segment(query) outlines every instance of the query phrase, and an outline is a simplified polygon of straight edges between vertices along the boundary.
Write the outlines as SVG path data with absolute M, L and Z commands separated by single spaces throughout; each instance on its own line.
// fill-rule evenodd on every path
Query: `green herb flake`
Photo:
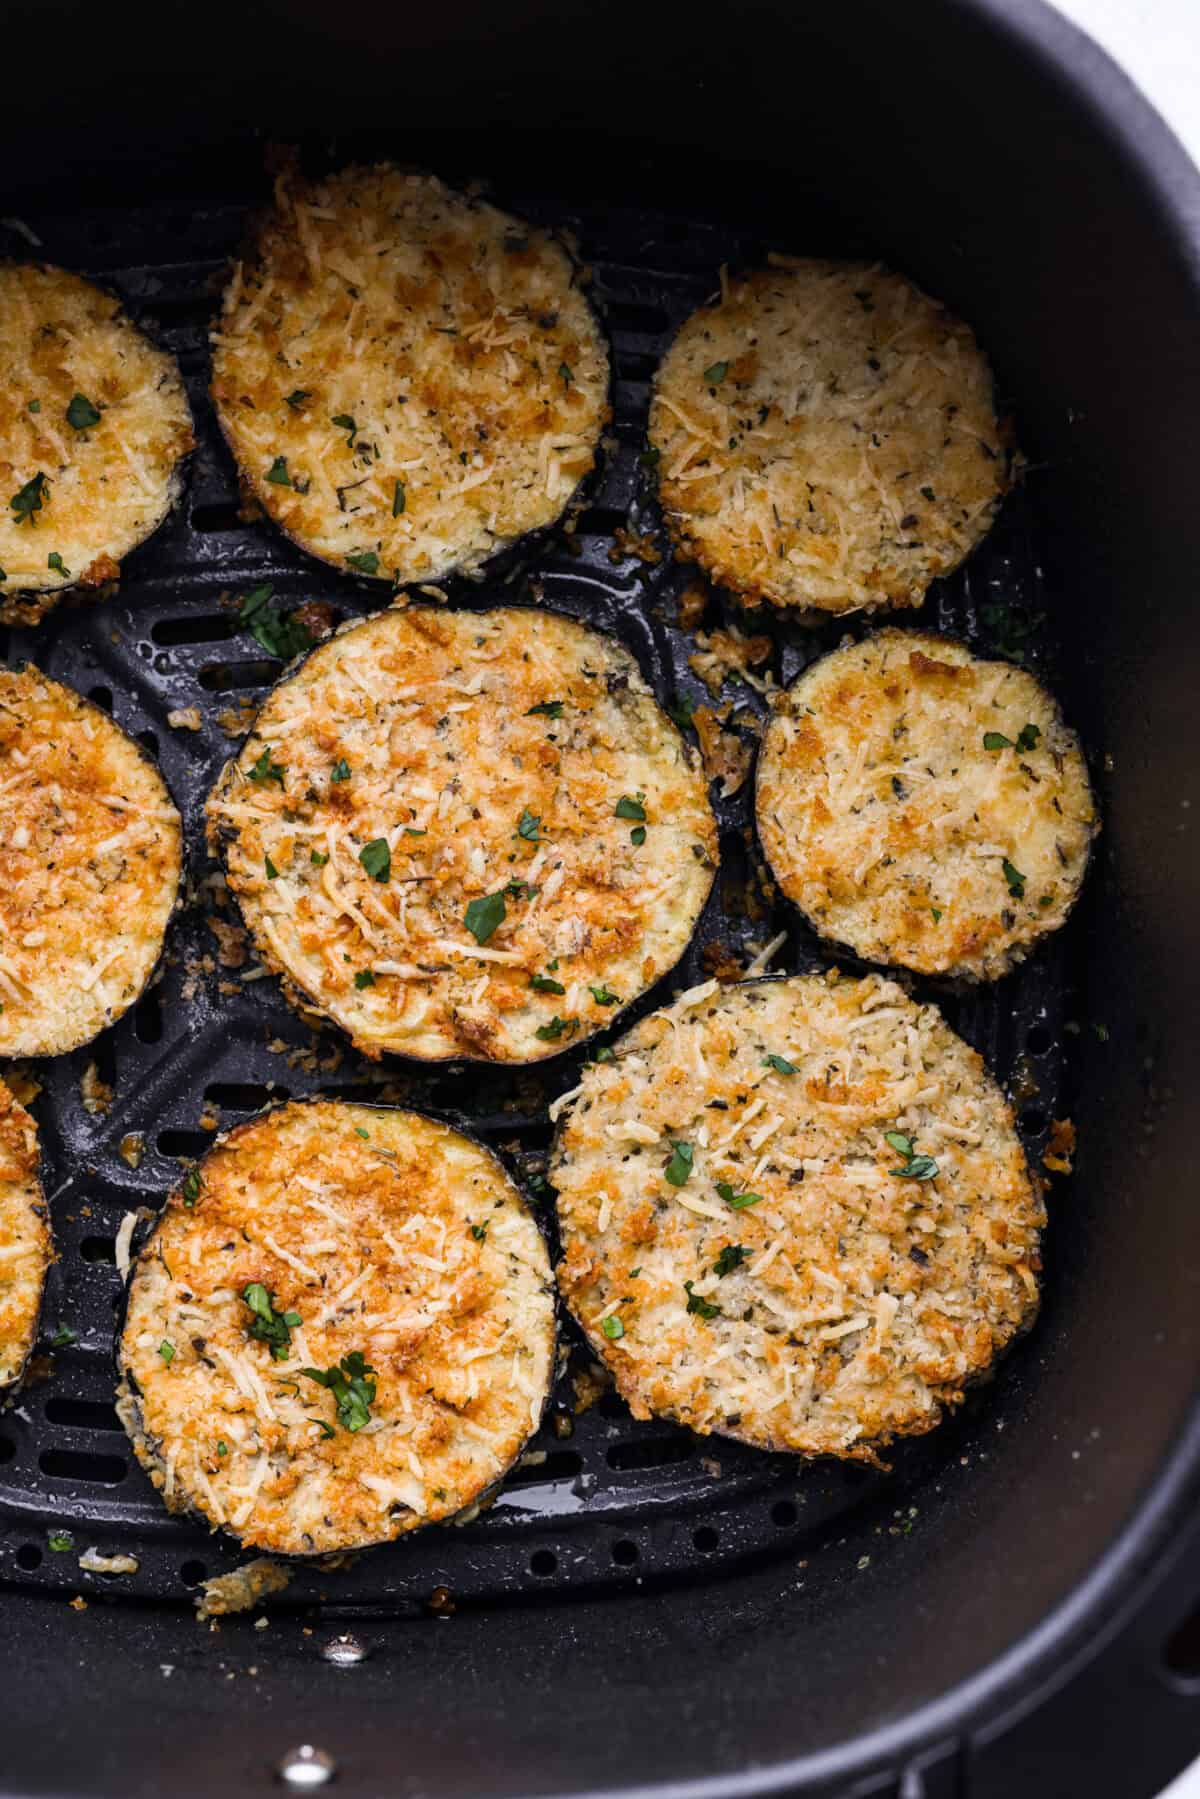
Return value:
M 634 797 L 624 795 L 619 799 L 614 809 L 614 815 L 618 818 L 637 821 L 642 823 L 646 822 L 645 799 L 645 794 L 640 792 Z
M 355 1127 L 355 1135 L 364 1140 L 369 1141 L 369 1133 L 364 1127 Z
M 689 1142 L 671 1140 L 672 1154 L 664 1169 L 665 1179 L 674 1186 L 679 1187 L 685 1185 L 693 1170 L 694 1154 L 693 1146 Z
M 54 1553 L 66 1553 L 72 1551 L 74 1547 L 74 1538 L 70 1532 L 63 1530 L 48 1532 L 47 1539 L 48 1548 Z
M 376 978 L 373 972 L 369 970 L 359 970 L 354 977 L 354 986 L 356 990 L 360 991 L 376 986 Z
M 397 518 L 404 514 L 406 507 L 406 492 L 405 485 L 398 479 L 395 483 L 392 507 L 392 517 Z
M 717 361 L 708 366 L 703 372 L 703 379 L 706 386 L 714 387 L 723 382 L 727 375 L 729 367 L 728 361 Z
M 677 699 L 668 709 L 669 715 L 680 729 L 684 730 L 692 727 L 696 704 L 695 700 L 688 694 L 680 694 Z
M 548 1042 L 558 1041 L 564 1033 L 573 1034 L 577 1028 L 577 1021 L 565 1020 L 555 1014 L 550 1022 L 537 1028 L 534 1035 L 540 1040 Z
M 309 390 L 296 389 L 286 397 L 286 404 L 293 410 L 299 410 L 311 396 Z
M 274 780 L 282 789 L 285 784 L 285 766 L 273 761 L 269 745 L 262 752 L 247 772 L 250 780 L 265 786 Z
M 169 1340 L 165 1340 L 160 1344 L 158 1352 L 163 1361 L 166 1366 L 170 1366 L 175 1357 L 176 1351 L 174 1346 Z
M 926 485 L 921 487 L 920 493 L 928 502 L 933 503 L 936 497 L 935 492 L 931 486 Z
M 350 780 L 352 771 L 348 761 L 344 758 L 339 758 L 332 768 L 331 775 L 331 782 L 337 784 L 343 783 Z
M 26 523 L 36 527 L 36 515 L 48 500 L 50 484 L 47 475 L 39 471 L 11 497 L 9 503 L 14 515 L 14 521 L 17 525 Z
M 391 864 L 390 847 L 386 838 L 381 837 L 370 841 L 359 853 L 359 860 L 368 876 L 381 884 L 385 884 L 390 880 Z
M 912 1137 L 896 1130 L 884 1132 L 886 1143 L 900 1156 L 904 1158 L 903 1166 L 888 1171 L 896 1177 L 917 1180 L 931 1180 L 937 1177 L 939 1172 L 938 1163 L 928 1155 L 916 1153 Z
M 29 401 L 27 408 L 28 412 L 35 415 L 41 411 L 41 401 L 35 398 Z
M 983 734 L 983 747 L 990 752 L 997 752 L 1007 748 L 1013 748 L 1013 741 L 1002 733 L 995 731 L 989 731 Z
M 316 867 L 322 867 L 328 864 L 330 858 L 328 852 L 323 852 L 313 849 L 310 853 L 310 863 Z
M 798 1072 L 797 1066 L 782 1056 L 772 1053 L 763 1058 L 763 1065 L 782 1075 L 792 1075 Z
M 77 431 L 83 431 L 92 428 L 100 422 L 101 412 L 87 397 L 75 392 L 66 409 L 66 417 L 69 424 Z
M 688 1296 L 687 1303 L 687 1312 L 708 1321 L 722 1315 L 721 1307 L 694 1293 L 693 1289 L 694 1281 L 688 1280 L 683 1284 Z
M 295 1311 L 280 1313 L 275 1308 L 274 1297 L 262 1283 L 254 1282 L 244 1286 L 242 1297 L 252 1316 L 247 1332 L 251 1338 L 266 1343 L 274 1360 L 286 1361 L 290 1355 L 291 1331 L 301 1324 L 301 1316 Z
M 563 702 L 559 700 L 554 700 L 540 703 L 528 709 L 524 716 L 544 716 L 554 719 L 561 719 L 563 715 Z
M 619 1341 L 625 1334 L 625 1326 L 622 1320 L 615 1312 L 604 1319 L 601 1327 L 604 1337 L 610 1341 Z
M 522 813 L 517 825 L 517 835 L 524 840 L 535 844 L 540 842 L 540 833 L 541 817 L 533 814 L 526 807 Z
M 265 477 L 268 483 L 285 487 L 292 487 L 292 482 L 288 472 L 286 458 L 278 455 L 274 460 L 267 472 Z
M 353 568 L 359 572 L 369 576 L 374 576 L 378 574 L 380 563 L 379 555 L 371 550 L 348 553 L 345 560 Z
M 640 848 L 645 844 L 647 833 L 645 825 L 638 825 L 633 828 L 630 833 L 630 839 L 632 846 Z
M 472 1224 L 470 1227 L 470 1234 L 477 1242 L 483 1242 L 486 1238 L 490 1220 L 486 1220 L 481 1224 Z
M 716 1188 L 718 1195 L 735 1210 L 745 1209 L 762 1201 L 763 1195 L 750 1191 L 736 1192 L 732 1184 L 725 1181 L 717 1181 Z
M 1030 722 L 1023 726 L 1016 739 L 1016 747 L 1018 751 L 1027 753 L 1036 749 L 1041 735 L 1040 727 Z
M 564 362 L 560 363 L 558 372 L 560 377 L 566 385 L 570 385 L 574 379 L 572 370 L 570 366 Z
M 553 979 L 543 974 L 533 974 L 530 979 L 530 985 L 536 991 L 549 993 L 561 996 L 566 993 L 565 986 Z
M 56 551 L 49 554 L 47 560 L 47 567 L 65 578 L 70 578 L 71 571 L 66 566 L 60 553 Z
M 75 1329 L 64 1323 L 60 1323 L 50 1341 L 50 1347 L 56 1349 L 68 1347 L 78 1341 L 78 1334 Z
M 506 916 L 506 907 L 503 893 L 499 892 L 475 898 L 469 902 L 464 915 L 464 925 L 481 947 L 489 940 Z
M 330 422 L 335 426 L 349 432 L 348 447 L 353 447 L 354 441 L 358 431 L 358 427 L 354 418 L 347 414 L 339 414 L 332 417 Z
M 620 1003 L 619 996 L 610 990 L 605 983 L 599 986 L 589 986 L 589 990 L 596 1004 L 603 1006 L 612 1006 Z
M 315 637 L 294 612 L 286 614 L 277 611 L 271 604 L 273 589 L 269 584 L 262 584 L 239 598 L 239 621 L 270 656 L 288 662 L 312 646 Z
M 1006 857 L 1002 862 L 1002 871 L 1010 893 L 1019 900 L 1024 897 L 1026 878 Z
M 740 1245 L 729 1245 L 722 1249 L 713 1267 L 713 1271 L 722 1278 L 735 1271 L 750 1255 L 750 1250 Z
M 271 881 L 278 879 L 279 871 L 269 855 L 264 855 L 264 866 L 266 878 Z
M 930 912 L 935 924 L 940 923 L 943 913 L 941 909 L 931 906 Z
M 229 1452 L 227 1443 L 221 1438 L 217 1443 L 216 1448 L 218 1456 L 222 1457 L 226 1457 Z
M 607 1063 L 613 1063 L 616 1059 L 614 1050 L 609 1046 L 599 1046 L 591 1058 L 591 1062 L 600 1064 Z
M 185 1205 L 190 1208 L 194 1205 L 200 1194 L 202 1187 L 202 1177 L 198 1168 L 194 1167 L 189 1169 L 182 1183 L 181 1192 Z
M 300 1373 L 333 1393 L 338 1421 L 350 1433 L 360 1431 L 370 1420 L 370 1407 L 376 1396 L 375 1370 L 366 1364 L 362 1351 L 353 1351 L 341 1358 L 338 1365 L 326 1369 L 304 1368 Z

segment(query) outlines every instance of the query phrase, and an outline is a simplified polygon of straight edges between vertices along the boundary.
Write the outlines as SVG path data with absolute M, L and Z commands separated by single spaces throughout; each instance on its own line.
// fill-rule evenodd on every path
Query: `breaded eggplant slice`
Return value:
M 417 1058 L 531 1062 L 557 1053 L 607 1025 L 682 955 L 711 887 L 717 856 L 716 830 L 701 768 L 620 644 L 557 614 L 525 608 L 461 613 L 416 606 L 382 612 L 326 641 L 268 697 L 246 742 L 222 774 L 208 806 L 210 827 L 247 926 L 268 964 L 373 1057 L 386 1050 Z
M 760 839 L 778 885 L 819 932 L 867 959 L 976 980 L 996 980 L 1065 921 L 1082 884 L 1098 821 L 1084 756 L 1052 697 L 1029 672 L 1005 662 L 977 659 L 959 642 L 928 634 L 889 629 L 835 651 L 806 669 L 782 698 L 764 736 L 757 776 L 756 803 Z
M 162 523 L 181 492 L 183 458 L 193 446 L 191 415 L 177 364 L 124 316 L 117 298 L 71 272 L 45 265 L 0 263 L 0 622 L 35 624 L 69 587 L 96 588 L 117 579 L 122 560 Z
M 887 979 L 840 980 L 836 973 L 720 986 L 711 981 L 642 1021 L 618 1047 L 616 1061 L 584 1068 L 582 1090 L 561 1124 L 552 1162 L 564 1251 L 561 1291 L 636 1417 L 669 1416 L 701 1433 L 721 1432 L 767 1449 L 871 1460 L 890 1439 L 929 1431 L 1035 1315 L 1043 1207 L 1014 1128 L 1012 1111 L 978 1055 L 950 1030 L 934 1006 L 919 1006 Z
M 688 317 L 657 374 L 650 418 L 662 505 L 678 550 L 748 602 L 839 612 L 919 605 L 932 579 L 956 568 L 984 536 L 1010 483 L 1012 457 L 995 414 L 991 370 L 970 329 L 902 277 L 874 266 L 815 261 L 792 261 L 724 282 L 720 299 Z
M 168 922 L 177 902 L 182 862 L 181 820 L 157 768 L 148 756 L 105 712 L 29 665 L 19 671 L 0 667 L 0 798 L 4 822 L 0 837 L 0 1056 L 61 1055 L 87 1042 L 116 1020 L 139 998 L 158 963 Z
M 453 1515 L 484 1496 L 512 1466 L 540 1421 L 554 1369 L 555 1320 L 548 1252 L 519 1189 L 489 1150 L 441 1123 L 404 1111 L 319 1100 L 276 1107 L 223 1136 L 175 1194 L 134 1264 L 119 1351 L 118 1409 L 138 1456 L 171 1511 L 193 1511 L 263 1553 L 306 1555 L 367 1547 Z
M 22 1375 L 35 1340 L 46 1273 L 54 1253 L 40 1177 L 36 1125 L 30 1115 L 0 1079 L 0 1392 L 13 1386 Z
M 381 165 L 351 168 L 311 184 L 290 171 L 277 182 L 274 208 L 260 226 L 255 255 L 235 268 L 214 342 L 212 393 L 222 427 L 249 488 L 273 521 L 308 552 L 339 568 L 401 585 L 473 570 L 516 538 L 557 521 L 591 467 L 607 411 L 608 357 L 568 252 L 550 235 L 424 175 Z

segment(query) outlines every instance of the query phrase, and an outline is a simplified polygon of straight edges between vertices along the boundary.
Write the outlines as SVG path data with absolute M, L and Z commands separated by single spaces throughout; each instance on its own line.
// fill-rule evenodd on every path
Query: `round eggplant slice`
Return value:
M 46 1272 L 54 1255 L 40 1176 L 36 1123 L 0 1080 L 0 1391 L 8 1389 L 20 1380 L 35 1340 Z
M 771 1450 L 871 1460 L 890 1439 L 929 1431 L 1035 1315 L 1043 1207 L 1005 1101 L 977 1053 L 956 1037 L 933 1006 L 919 1006 L 882 977 L 843 981 L 835 974 L 699 987 L 641 1022 L 618 1046 L 615 1061 L 585 1068 L 580 1093 L 560 1125 L 552 1165 L 564 1250 L 559 1276 L 563 1295 L 636 1416 L 666 1415 L 702 1433 L 721 1432 Z
M 272 520 L 308 552 L 342 569 L 401 585 L 473 570 L 516 538 L 557 521 L 592 466 L 607 408 L 607 351 L 569 255 L 551 236 L 480 201 L 456 194 L 431 176 L 382 165 L 351 168 L 310 185 L 289 170 L 277 183 L 274 207 L 261 226 L 254 256 L 234 271 L 215 340 L 212 395 L 225 433 L 249 488 Z
M 554 1369 L 555 1325 L 549 1260 L 540 1232 L 519 1190 L 490 1152 L 451 1128 L 408 1112 L 319 1100 L 275 1108 L 225 1135 L 173 1195 L 133 1267 L 119 1355 L 118 1409 L 140 1460 L 171 1510 L 196 1512 L 250 1548 L 303 1556 L 367 1547 L 458 1512 L 481 1499 L 511 1467 L 540 1421 Z
M 1080 890 L 1098 822 L 1084 757 L 1053 698 L 1029 672 L 1005 662 L 978 659 L 957 641 L 891 628 L 841 648 L 807 668 L 782 698 L 765 733 L 758 767 L 756 801 L 760 840 L 778 884 L 821 934 L 846 945 L 864 959 L 976 980 L 998 979 L 1065 920 Z
M 85 1044 L 124 1013 L 140 997 L 159 960 L 167 924 L 177 901 L 182 855 L 182 823 L 158 770 L 147 755 L 109 716 L 74 692 L 28 665 L 19 671 L 0 667 L 0 792 L 4 808 L 4 829 L 0 836 L 0 1056 L 58 1055 Z
M 209 821 L 243 916 L 264 958 L 308 1002 L 339 1024 L 365 1053 L 526 1063 L 550 1056 L 600 1029 L 679 960 L 713 882 L 718 846 L 703 773 L 622 646 L 560 615 L 526 608 L 470 613 L 417 607 L 388 610 L 329 639 L 268 697 L 245 744 L 225 770 L 209 803 Z
M 874 266 L 795 260 L 725 282 L 719 300 L 687 319 L 658 372 L 649 422 L 666 520 L 679 550 L 748 602 L 836 612 L 919 605 L 932 579 L 955 569 L 986 533 L 1009 483 L 1012 456 L 995 414 L 990 367 L 969 329 L 905 279 Z
M 153 532 L 168 514 L 182 489 L 182 460 L 193 446 L 191 415 L 177 365 L 124 315 L 117 298 L 72 273 L 44 265 L 3 264 L 0 275 L 0 623 L 35 624 L 69 587 L 98 588 L 118 578 L 121 561 Z

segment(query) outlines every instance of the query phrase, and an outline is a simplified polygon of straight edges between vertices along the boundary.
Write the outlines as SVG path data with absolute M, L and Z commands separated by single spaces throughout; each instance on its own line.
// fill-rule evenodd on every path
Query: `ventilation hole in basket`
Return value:
M 576 1451 L 547 1451 L 544 1461 L 519 1467 L 508 1478 L 505 1484 L 508 1488 L 525 1487 L 572 1478 L 581 1472 L 583 1464 L 581 1457 Z
M 205 1091 L 205 1099 L 221 1109 L 255 1111 L 274 1101 L 285 1101 L 291 1098 L 290 1090 L 277 1086 L 269 1088 L 264 1085 L 248 1083 L 222 1083 L 209 1086 Z
M 530 1572 L 539 1577 L 547 1577 L 552 1575 L 556 1572 L 558 1565 L 558 1558 L 553 1552 L 547 1549 L 541 1549 L 534 1552 L 529 1561 Z
M 27 1543 L 20 1546 L 16 1554 L 17 1565 L 23 1570 L 29 1572 L 36 1570 L 41 1565 L 43 1558 L 41 1549 L 36 1545 Z
M 46 1400 L 43 1413 L 49 1422 L 71 1428 L 120 1433 L 122 1428 L 114 1406 L 106 1403 L 55 1396 Z
M 649 383 L 655 375 L 658 365 L 658 360 L 655 356 L 633 353 L 622 354 L 618 346 L 618 363 L 620 378 L 626 383 Z
M 239 505 L 235 500 L 211 505 L 194 507 L 190 515 L 192 528 L 200 533 L 230 532 L 244 528 L 244 522 L 240 516 Z
M 214 663 L 201 670 L 198 677 L 201 684 L 207 691 L 216 692 L 257 688 L 269 685 L 279 673 L 280 665 L 277 661 L 258 660 L 234 664 Z
M 115 1238 L 93 1235 L 81 1240 L 79 1248 L 82 1259 L 89 1264 L 97 1264 L 101 1263 L 116 1265 Z
M 136 733 L 137 740 L 148 752 L 151 756 L 157 759 L 159 752 L 159 739 L 154 731 L 147 729 Z
M 609 1467 L 620 1472 L 669 1466 L 689 1459 L 695 1452 L 694 1439 L 682 1435 L 675 1437 L 635 1441 L 612 1446 L 606 1454 Z
M 1200 1683 L 1200 1604 L 1190 1611 L 1176 1627 L 1166 1641 L 1163 1652 L 1163 1663 L 1166 1673 L 1175 1681 L 1190 1685 Z
M 59 1478 L 101 1485 L 116 1485 L 125 1480 L 128 1471 L 127 1464 L 123 1457 L 71 1450 L 51 1449 L 42 1453 L 37 1460 L 42 1473 Z
M 227 640 L 237 634 L 240 625 L 230 616 L 198 615 L 200 616 L 163 620 L 152 627 L 151 636 L 154 643 L 161 646 L 172 646 L 209 643 Z
M 10 640 L 10 635 L 9 630 L 5 627 L 0 627 L 0 660 L 7 660 L 9 652 Z
M 619 1566 L 630 1566 L 636 1563 L 639 1557 L 638 1544 L 626 1538 L 613 1543 L 611 1550 L 612 1561 Z
M 187 1560 L 180 1566 L 179 1575 L 183 1584 L 189 1587 L 195 1587 L 201 1584 L 208 1576 L 207 1566 L 203 1562 L 196 1560 Z
M 1037 1055 L 1045 1054 L 1052 1048 L 1054 1039 L 1050 1030 L 1045 1025 L 1034 1025 L 1026 1034 L 1026 1046 L 1030 1053 Z
M 134 1032 L 139 1041 L 144 1044 L 156 1044 L 162 1039 L 162 1013 L 157 989 L 152 989 L 143 994 L 136 1007 L 134 1015 Z
M 693 1533 L 693 1543 L 695 1548 L 702 1553 L 709 1553 L 717 1548 L 719 1541 L 719 1532 L 711 1526 L 702 1526 Z
M 616 302 L 606 308 L 606 317 L 613 335 L 623 331 L 644 334 L 661 334 L 669 328 L 670 321 L 666 312 L 659 308 L 628 302 Z
M 212 1144 L 212 1136 L 209 1132 L 168 1129 L 160 1132 L 156 1140 L 156 1146 L 160 1154 L 171 1158 L 194 1159 L 202 1155 Z
M 624 1402 L 616 1392 L 610 1390 L 604 1392 L 595 1403 L 595 1409 L 602 1416 L 611 1420 L 623 1420 L 627 1422 L 629 1417 L 628 1411 Z
M 98 685 L 88 690 L 88 698 L 98 707 L 111 715 L 113 710 L 114 698 L 112 690 L 104 685 Z
M 772 1506 L 770 1515 L 773 1523 L 780 1528 L 787 1528 L 795 1525 L 798 1519 L 798 1508 L 792 1501 L 783 1500 L 777 1502 Z
M 1024 1108 L 1020 1115 L 1020 1123 L 1025 1132 L 1035 1136 L 1045 1130 L 1048 1122 L 1045 1113 L 1037 1107 Z
M 579 514 L 576 526 L 576 536 L 603 537 L 613 536 L 618 529 L 626 526 L 627 522 L 626 514 L 616 510 L 600 508 L 590 508 Z
M 114 1083 L 116 1072 L 116 1058 L 111 1038 L 104 1036 L 97 1041 L 93 1049 L 93 1058 L 100 1080 L 110 1086 Z
M 0 1433 L 0 1465 L 12 1460 L 16 1452 L 16 1443 L 9 1437 Z

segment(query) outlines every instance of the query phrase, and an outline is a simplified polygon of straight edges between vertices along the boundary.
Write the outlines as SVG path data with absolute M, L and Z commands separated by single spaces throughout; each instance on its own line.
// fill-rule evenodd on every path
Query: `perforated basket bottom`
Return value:
M 332 1032 L 317 1044 L 324 1071 L 288 1059 L 315 1041 L 269 979 L 220 967 L 199 900 L 172 927 L 162 977 L 133 1011 L 91 1049 L 38 1067 L 37 1111 L 59 1255 L 47 1286 L 42 1351 L 63 1323 L 78 1334 L 0 1421 L 0 1579 L 69 1593 L 103 1585 L 111 1595 L 184 1601 L 189 1586 L 244 1559 L 233 1544 L 168 1515 L 133 1459 L 112 1407 L 114 1319 L 120 1295 L 113 1240 L 127 1210 L 158 1205 L 186 1159 L 212 1142 L 201 1114 L 230 1126 L 270 1099 L 312 1093 L 412 1101 L 478 1131 L 520 1170 L 537 1166 L 547 1144 L 546 1103 L 575 1081 L 579 1055 L 520 1074 L 365 1064 Z M 240 243 L 246 212 L 240 204 L 181 216 L 153 211 L 26 219 L 45 247 L 38 253 L 112 285 L 139 319 L 180 357 L 200 437 L 182 506 L 130 564 L 114 601 L 63 605 L 38 632 L 0 630 L 0 655 L 29 659 L 94 698 L 155 752 L 186 821 L 193 884 L 205 875 L 202 803 L 232 745 L 220 715 L 258 697 L 279 672 L 221 602 L 255 582 L 271 581 L 281 603 L 323 597 L 342 618 L 377 608 L 380 592 L 311 563 L 268 525 L 240 522 L 236 481 L 206 399 L 208 326 L 226 259 Z M 889 1529 L 970 1438 L 969 1418 L 897 1451 L 895 1474 L 774 1457 L 656 1423 L 637 1425 L 611 1393 L 577 1417 L 572 1376 L 587 1360 L 567 1323 L 571 1357 L 532 1453 L 476 1522 L 417 1534 L 335 1573 L 302 1569 L 284 1603 L 323 1597 L 340 1609 L 403 1611 L 445 1585 L 462 1604 L 724 1570 L 747 1557 L 804 1553 L 855 1528 Z M 623 638 L 664 701 L 709 698 L 687 666 L 696 644 L 676 624 L 676 597 L 693 577 L 672 561 L 640 462 L 652 371 L 683 317 L 714 290 L 718 265 L 758 261 L 768 247 L 708 225 L 623 210 L 569 218 L 531 194 L 499 195 L 516 212 L 575 230 L 614 354 L 613 425 L 577 527 L 532 542 L 478 586 L 449 583 L 453 605 L 541 600 Z M 1021 1121 L 1035 1164 L 1059 1096 L 1068 932 L 994 989 L 965 994 L 917 982 L 1026 1102 Z M 1042 583 L 1027 497 L 1017 493 L 968 569 L 936 588 L 919 618 L 993 652 L 1018 647 L 1035 668 L 1047 668 Z M 715 938 L 744 951 L 788 926 L 779 969 L 819 968 L 834 958 L 789 911 L 744 907 L 751 786 L 720 803 L 723 875 L 685 964 L 640 1009 L 705 976 L 700 951 Z M 776 642 L 772 673 L 782 683 L 841 637 L 844 623 L 811 628 L 755 617 Z M 90 1545 L 136 1557 L 136 1574 L 83 1578 L 76 1555 Z M 106 1116 L 84 1110 L 79 1081 L 93 1059 L 116 1095 Z M 649 534 L 662 560 L 642 561 L 617 542 L 618 527 Z M 714 594 L 708 623 L 742 620 L 738 610 Z M 199 732 L 169 727 L 169 711 L 196 708 Z M 130 1132 L 145 1140 L 136 1171 L 118 1150 Z M 27 256 L 28 246 L 0 225 L 0 253 Z M 980 1405 L 1002 1407 L 1012 1363 Z M 725 696 L 761 711 L 759 697 L 742 684 Z M 65 1530 L 74 1549 L 55 1551 L 49 1539 Z

